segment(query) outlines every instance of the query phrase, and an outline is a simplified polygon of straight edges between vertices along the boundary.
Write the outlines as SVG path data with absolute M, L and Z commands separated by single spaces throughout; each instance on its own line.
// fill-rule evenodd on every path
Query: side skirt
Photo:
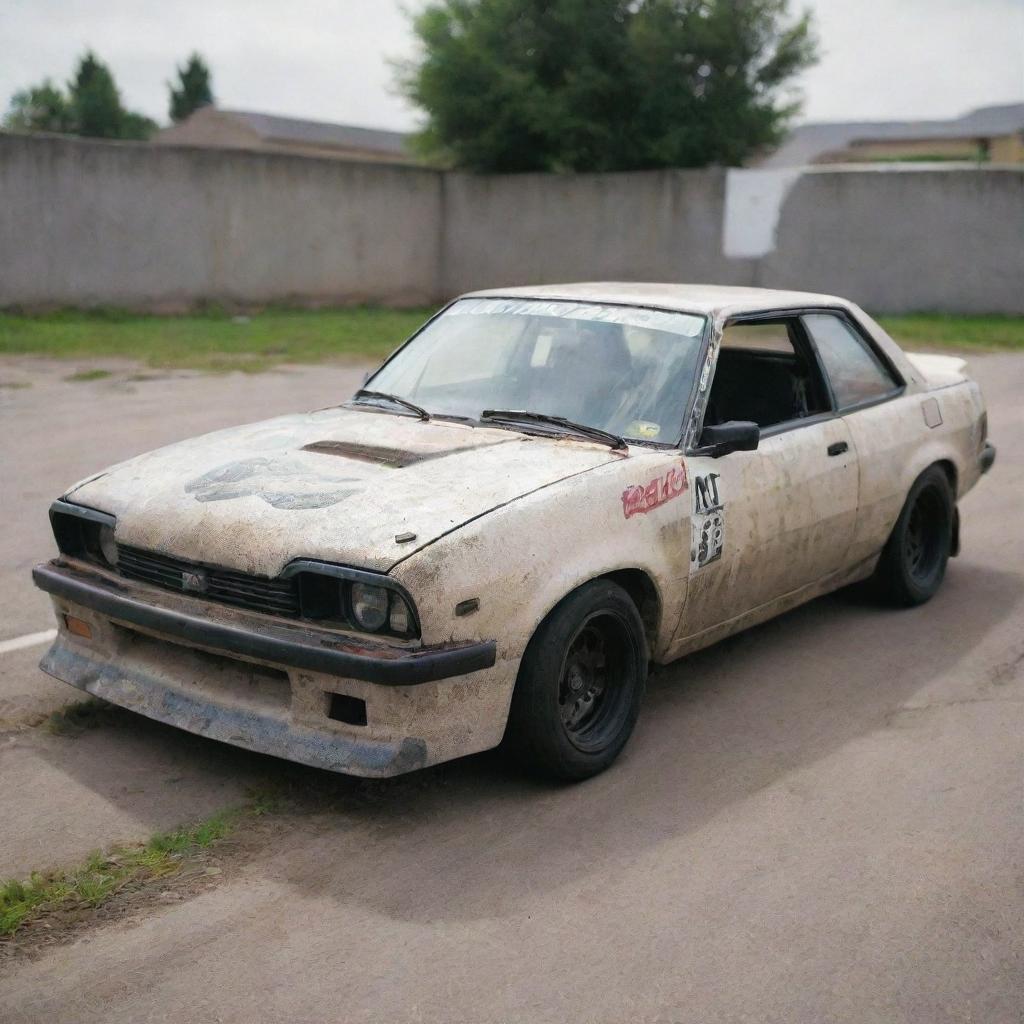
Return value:
M 809 601 L 867 578 L 873 573 L 880 556 L 875 555 L 853 567 L 830 575 L 691 636 L 684 637 L 671 646 L 663 656 L 657 659 L 657 664 L 665 664 L 712 645 L 729 636 L 773 618 Z

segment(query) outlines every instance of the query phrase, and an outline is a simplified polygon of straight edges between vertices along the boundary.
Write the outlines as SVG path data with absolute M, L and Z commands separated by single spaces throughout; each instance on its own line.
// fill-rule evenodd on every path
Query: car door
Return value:
M 885 543 L 906 497 L 903 469 L 929 428 L 919 403 L 903 397 L 904 381 L 845 311 L 821 309 L 804 314 L 802 324 L 830 386 L 835 407 L 848 426 L 860 463 L 858 517 L 848 556 L 851 565 L 877 554 Z
M 676 635 L 682 641 L 817 581 L 844 566 L 856 522 L 858 499 L 858 465 L 850 429 L 843 419 L 834 415 L 830 393 L 797 316 L 738 320 L 724 327 L 704 423 L 746 419 L 760 423 L 762 433 L 758 450 L 710 458 L 697 447 L 688 461 L 692 499 L 690 579 L 686 604 Z

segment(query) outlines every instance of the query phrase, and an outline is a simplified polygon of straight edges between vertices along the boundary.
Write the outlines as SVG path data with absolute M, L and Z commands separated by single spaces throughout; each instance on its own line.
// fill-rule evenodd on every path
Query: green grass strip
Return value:
M 1024 316 L 983 315 L 909 314 L 900 316 L 878 317 L 879 322 L 904 349 L 912 351 L 947 348 L 962 350 L 1011 350 L 1024 351 Z
M 158 368 L 194 368 L 212 371 L 262 371 L 281 363 L 305 363 L 336 359 L 378 361 L 395 348 L 434 312 L 429 309 L 397 310 L 368 307 L 309 310 L 270 309 L 246 317 L 215 310 L 183 316 L 140 315 L 113 311 L 66 311 L 36 315 L 0 313 L 0 354 L 48 356 L 65 359 L 116 358 L 138 360 Z M 84 381 L 100 379 L 108 371 L 89 369 L 73 375 L 71 380 Z
M 8 880 L 0 885 L 0 937 L 12 935 L 31 921 L 54 912 L 99 907 L 130 885 L 134 886 L 175 874 L 199 852 L 213 847 L 229 835 L 244 818 L 265 813 L 273 808 L 273 798 L 257 796 L 245 807 L 225 811 L 197 823 L 154 835 L 144 844 L 118 846 L 105 853 L 95 852 L 81 865 L 73 869 L 45 873 L 34 872 L 25 880 Z

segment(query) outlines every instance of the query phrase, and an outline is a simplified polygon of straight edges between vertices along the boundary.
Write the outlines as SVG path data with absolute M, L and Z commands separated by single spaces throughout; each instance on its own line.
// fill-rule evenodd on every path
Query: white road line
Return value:
M 0 654 L 12 652 L 17 650 L 50 642 L 57 636 L 56 628 L 25 635 L 0 642 Z

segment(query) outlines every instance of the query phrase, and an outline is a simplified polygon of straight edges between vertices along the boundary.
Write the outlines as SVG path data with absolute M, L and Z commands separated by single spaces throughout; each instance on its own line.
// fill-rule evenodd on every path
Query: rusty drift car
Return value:
M 623 749 L 637 721 L 649 665 L 666 663 L 831 590 L 870 577 L 879 595 L 895 605 L 918 605 L 934 595 L 960 539 L 957 502 L 994 462 L 981 392 L 955 357 L 906 355 L 875 322 L 847 300 L 818 294 L 671 284 L 579 284 L 478 292 L 459 298 L 430 320 L 340 406 L 227 429 L 133 458 L 74 485 L 49 511 L 60 555 L 33 570 L 36 584 L 51 596 L 60 630 L 41 667 L 55 678 L 153 719 L 242 747 L 357 776 L 389 776 L 504 744 L 530 769 L 561 779 L 579 780 L 605 769 Z

